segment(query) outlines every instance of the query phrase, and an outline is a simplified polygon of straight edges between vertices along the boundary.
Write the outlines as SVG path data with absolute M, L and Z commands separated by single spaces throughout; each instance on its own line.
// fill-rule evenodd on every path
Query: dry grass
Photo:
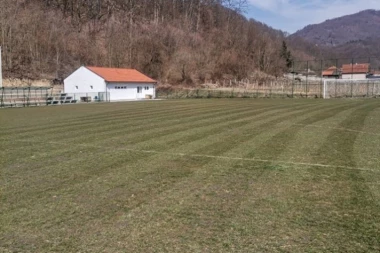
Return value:
M 376 252 L 380 251 L 380 134 L 380 102 L 375 100 L 276 100 L 210 99 L 206 100 L 181 100 L 129 103 L 117 103 L 0 110 L 1 185 L 0 230 L 0 251 L 5 252 Z

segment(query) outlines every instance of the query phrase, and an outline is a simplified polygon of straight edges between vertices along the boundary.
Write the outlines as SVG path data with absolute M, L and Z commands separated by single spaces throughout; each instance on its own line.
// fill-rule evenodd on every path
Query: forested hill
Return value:
M 289 37 L 289 41 L 295 41 L 299 42 L 301 37 L 308 45 L 313 44 L 315 48 L 324 48 L 324 51 L 332 51 L 334 56 L 329 57 L 344 58 L 349 58 L 351 57 L 364 60 L 370 58 L 377 58 L 374 61 L 380 64 L 380 44 L 379 40 L 380 36 L 380 11 L 372 10 L 366 10 L 354 14 L 328 20 L 320 24 L 310 25 L 297 32 Z M 299 49 L 300 42 L 299 44 L 289 43 Z M 306 50 L 310 53 L 311 51 Z
M 238 10 L 245 1 L 239 0 L 78 0 L 0 0 L 0 33 L 3 52 L 3 69 L 5 77 L 28 78 L 63 78 L 77 67 L 83 65 L 135 68 L 165 83 L 182 83 L 191 84 L 226 78 L 245 78 L 255 71 L 267 73 L 276 76 L 286 70 L 286 60 L 281 52 L 283 46 L 284 34 L 254 20 L 247 20 Z
M 315 44 L 329 46 L 339 46 L 351 42 L 370 39 L 373 38 L 378 38 L 380 33 L 380 11 L 372 10 L 365 10 L 352 15 L 348 15 L 326 21 L 320 24 L 311 25 L 307 26 L 301 30 L 297 31 L 294 35 L 302 38 Z

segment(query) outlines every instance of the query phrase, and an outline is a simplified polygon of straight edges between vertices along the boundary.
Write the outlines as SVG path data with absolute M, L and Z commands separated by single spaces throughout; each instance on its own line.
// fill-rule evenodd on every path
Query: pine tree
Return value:
M 293 60 L 292 61 L 292 56 L 290 50 L 289 51 L 287 45 L 285 41 L 284 40 L 282 44 L 281 55 L 279 56 L 285 60 L 286 64 L 286 66 L 288 69 L 291 68 Z

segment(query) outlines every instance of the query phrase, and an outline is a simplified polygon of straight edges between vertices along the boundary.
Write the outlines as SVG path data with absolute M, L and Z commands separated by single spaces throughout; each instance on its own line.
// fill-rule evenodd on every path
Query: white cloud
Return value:
M 319 23 L 329 19 L 351 14 L 367 9 L 380 9 L 380 0 L 248 0 L 253 6 L 262 10 L 269 12 L 286 20 L 287 24 L 283 24 L 284 27 L 289 27 L 288 31 L 292 32 L 296 29 L 300 29 L 309 24 Z M 282 27 L 278 27 L 283 29 Z

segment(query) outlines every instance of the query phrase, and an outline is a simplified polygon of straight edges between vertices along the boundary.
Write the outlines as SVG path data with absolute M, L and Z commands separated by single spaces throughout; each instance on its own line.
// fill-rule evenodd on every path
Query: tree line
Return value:
M 16 0 L 0 0 L 0 40 L 3 52 L 3 69 L 5 77 L 30 78 L 63 78 L 79 66 L 84 65 L 135 68 L 164 83 L 192 85 L 209 81 L 216 81 L 226 79 L 240 79 L 248 78 L 254 73 L 268 74 L 276 78 L 289 69 L 291 54 L 286 45 L 284 34 L 252 19 L 248 20 L 240 13 L 246 4 L 246 0 Z

